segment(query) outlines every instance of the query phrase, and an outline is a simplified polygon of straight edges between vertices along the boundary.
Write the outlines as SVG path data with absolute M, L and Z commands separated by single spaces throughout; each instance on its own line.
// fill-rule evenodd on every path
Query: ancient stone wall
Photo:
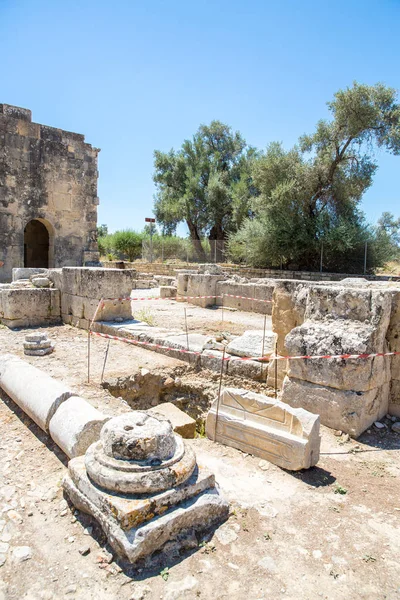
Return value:
M 316 284 L 286 281 L 278 284 L 274 290 L 273 329 L 278 339 L 278 353 L 287 356 L 302 356 L 382 353 L 399 350 L 400 288 L 388 284 L 349 281 L 338 284 Z M 301 407 L 319 414 L 323 424 L 342 430 L 356 437 L 375 421 L 388 413 L 399 415 L 400 357 L 376 357 L 372 358 L 338 359 L 332 358 L 279 361 L 278 384 L 283 385 L 282 400 L 295 407 Z M 274 369 L 269 369 L 270 378 Z
M 99 150 L 86 143 L 83 135 L 31 122 L 31 111 L 0 103 L 0 282 L 10 281 L 12 267 L 47 267 L 78 266 L 88 262 L 98 262 L 97 243 L 97 157 Z

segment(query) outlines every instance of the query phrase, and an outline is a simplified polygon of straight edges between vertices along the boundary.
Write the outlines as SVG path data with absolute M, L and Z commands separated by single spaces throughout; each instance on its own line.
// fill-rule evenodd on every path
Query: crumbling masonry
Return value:
M 98 263 L 97 232 L 97 157 L 99 150 L 86 143 L 83 135 L 32 122 L 30 110 L 0 103 L 0 282 L 11 281 L 12 267 L 40 267 L 47 268 Z

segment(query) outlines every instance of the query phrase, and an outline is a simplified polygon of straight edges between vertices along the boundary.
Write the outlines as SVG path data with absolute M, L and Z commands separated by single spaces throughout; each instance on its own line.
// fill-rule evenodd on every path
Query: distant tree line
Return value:
M 294 147 L 286 151 L 280 142 L 271 142 L 264 151 L 249 147 L 239 132 L 233 132 L 229 126 L 218 121 L 200 127 L 191 140 L 184 141 L 180 149 L 167 152 L 155 151 L 155 166 L 154 181 L 156 185 L 155 215 L 164 235 L 173 236 L 179 223 L 186 222 L 198 260 L 206 260 L 204 240 L 224 240 L 231 260 L 259 267 L 276 267 L 315 270 L 319 268 L 323 248 L 324 270 L 351 272 L 360 271 L 363 248 L 368 243 L 368 269 L 372 270 L 391 259 L 399 257 L 400 233 L 400 219 L 385 211 L 375 227 L 368 223 L 360 209 L 362 197 L 372 184 L 377 167 L 376 149 L 382 148 L 395 155 L 400 154 L 400 108 L 396 91 L 381 84 L 370 86 L 354 83 L 352 87 L 337 92 L 328 104 L 331 119 L 318 121 L 314 133 L 302 136 Z

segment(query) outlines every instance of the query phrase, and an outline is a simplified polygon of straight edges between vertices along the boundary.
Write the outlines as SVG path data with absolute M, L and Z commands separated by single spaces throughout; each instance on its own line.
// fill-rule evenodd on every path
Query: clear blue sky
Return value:
M 250 144 L 261 148 L 271 141 L 280 139 L 288 148 L 303 133 L 312 131 L 317 120 L 328 115 L 325 103 L 337 89 L 352 85 L 353 79 L 370 85 L 379 81 L 400 89 L 400 0 L 302 0 L 204 0 L 200 1 L 120 0 L 0 0 L 0 48 L 1 56 L 0 101 L 32 109 L 34 121 L 85 134 L 87 142 L 101 148 L 99 159 L 99 223 L 107 223 L 111 230 L 127 227 L 142 229 L 145 216 L 152 216 L 154 187 L 152 181 L 154 149 L 168 150 L 192 135 L 200 124 L 219 119 L 239 130 Z M 373 186 L 366 195 L 362 206 L 370 221 L 375 221 L 384 209 L 400 215 L 400 158 L 381 153 L 379 157 L 379 169 Z

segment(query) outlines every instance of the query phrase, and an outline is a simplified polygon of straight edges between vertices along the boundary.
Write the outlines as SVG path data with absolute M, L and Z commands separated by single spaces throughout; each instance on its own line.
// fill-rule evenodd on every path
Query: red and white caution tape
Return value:
M 150 301 L 169 300 L 185 300 L 208 299 L 223 299 L 224 297 L 228 297 L 252 301 L 268 303 L 272 303 L 272 300 L 268 300 L 255 298 L 236 295 L 230 294 L 224 294 L 222 295 L 214 295 L 192 296 L 179 296 L 167 298 L 162 298 L 157 296 L 143 297 L 131 297 L 109 298 L 104 298 L 103 301 L 102 306 L 104 306 L 104 301 L 117 301 L 121 302 L 126 301 L 145 301 L 152 300 Z
M 275 360 L 304 360 L 335 359 L 340 359 L 344 360 L 353 359 L 366 359 L 380 357 L 399 356 L 400 352 L 387 352 L 383 353 L 346 354 L 332 355 L 311 355 L 293 356 L 273 355 L 261 357 L 247 357 L 225 356 L 224 361 L 228 361 L 232 359 L 246 361 L 251 360 L 261 362 L 267 362 Z M 98 332 L 90 331 L 90 334 L 105 338 L 124 342 L 130 344 L 171 351 L 199 356 L 202 352 L 178 348 L 131 339 L 123 337 L 115 336 Z

